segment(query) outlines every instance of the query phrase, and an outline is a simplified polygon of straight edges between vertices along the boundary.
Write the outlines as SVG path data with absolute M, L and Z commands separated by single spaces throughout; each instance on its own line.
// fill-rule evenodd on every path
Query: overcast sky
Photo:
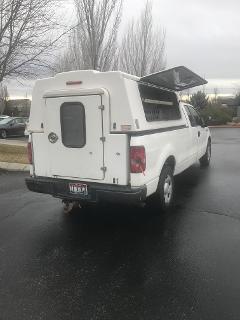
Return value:
M 167 67 L 179 65 L 184 65 L 210 80 L 209 89 L 209 93 L 214 87 L 218 87 L 220 92 L 225 93 L 234 93 L 240 89 L 240 0 L 230 0 L 226 1 L 220 0 L 153 0 L 154 6 L 154 18 L 156 22 L 166 29 L 166 45 Z M 123 28 L 131 17 L 138 15 L 146 2 L 143 0 L 125 0 L 123 15 Z
M 155 20 L 165 28 L 167 33 L 167 60 L 169 66 L 183 64 L 190 67 L 209 78 L 240 78 L 240 0 L 227 0 L 229 1 L 218 0 L 154 0 L 154 14 Z M 133 16 L 139 8 L 139 2 L 143 5 L 145 1 L 133 0 L 126 0 L 125 7 L 125 11 L 128 12 L 128 16 Z
M 211 92 L 214 87 L 218 87 L 220 92 L 225 93 L 234 93 L 240 89 L 240 0 L 230 0 L 226 1 L 220 0 L 154 0 L 154 20 L 166 29 L 166 45 L 167 67 L 179 65 L 184 65 L 208 79 L 209 81 L 208 91 Z M 145 1 L 133 0 L 126 0 L 124 11 L 124 22 L 131 17 L 137 14 L 144 5 Z

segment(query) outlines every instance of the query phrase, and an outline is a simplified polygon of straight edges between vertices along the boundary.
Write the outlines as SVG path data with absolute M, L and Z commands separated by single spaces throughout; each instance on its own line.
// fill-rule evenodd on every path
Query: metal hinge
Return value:
M 106 140 L 106 138 L 104 137 L 100 137 L 100 141 L 102 141 L 104 143 Z
M 99 109 L 103 111 L 105 108 L 105 107 L 106 106 L 102 105 L 98 107 L 100 108 Z
M 107 167 L 101 167 L 101 170 L 105 173 L 107 171 Z

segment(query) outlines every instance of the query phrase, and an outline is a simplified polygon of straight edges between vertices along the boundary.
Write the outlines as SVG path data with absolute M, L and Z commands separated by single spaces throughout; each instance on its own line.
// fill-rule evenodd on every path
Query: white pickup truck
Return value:
M 174 177 L 200 160 L 201 165 L 205 166 L 209 165 L 211 154 L 211 138 L 209 130 L 203 122 L 197 111 L 191 105 L 181 102 L 176 92 L 207 83 L 206 81 L 185 67 L 178 67 L 140 78 L 120 72 L 76 71 L 58 74 L 54 77 L 37 81 L 33 91 L 32 105 L 28 130 L 29 134 L 28 150 L 31 172 L 25 183 L 31 191 L 48 194 L 61 199 L 66 204 L 77 203 L 84 207 L 91 203 L 106 201 L 136 203 L 151 202 L 161 209 L 168 209 L 173 202 L 174 190 Z

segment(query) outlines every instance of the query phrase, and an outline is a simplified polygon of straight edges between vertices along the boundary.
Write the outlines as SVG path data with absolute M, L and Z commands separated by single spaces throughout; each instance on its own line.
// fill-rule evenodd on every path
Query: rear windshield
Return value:
M 150 86 L 143 84 L 139 84 L 139 88 L 140 94 L 142 100 L 145 116 L 148 122 L 158 121 L 162 121 L 177 120 L 181 118 L 180 110 L 179 109 L 179 105 L 177 97 L 175 93 L 163 90 L 156 87 Z
M 73 148 L 81 148 L 85 146 L 86 142 L 86 138 L 85 117 L 85 110 L 83 104 L 78 102 L 67 102 L 62 104 L 60 113 L 61 119 L 62 142 L 66 147 Z

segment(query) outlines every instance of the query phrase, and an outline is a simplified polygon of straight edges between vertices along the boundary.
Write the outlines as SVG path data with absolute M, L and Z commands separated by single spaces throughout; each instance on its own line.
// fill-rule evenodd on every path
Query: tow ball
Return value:
M 80 203 L 76 201 L 72 201 L 62 200 L 64 212 L 68 214 L 71 213 L 72 210 L 76 208 L 81 208 Z

